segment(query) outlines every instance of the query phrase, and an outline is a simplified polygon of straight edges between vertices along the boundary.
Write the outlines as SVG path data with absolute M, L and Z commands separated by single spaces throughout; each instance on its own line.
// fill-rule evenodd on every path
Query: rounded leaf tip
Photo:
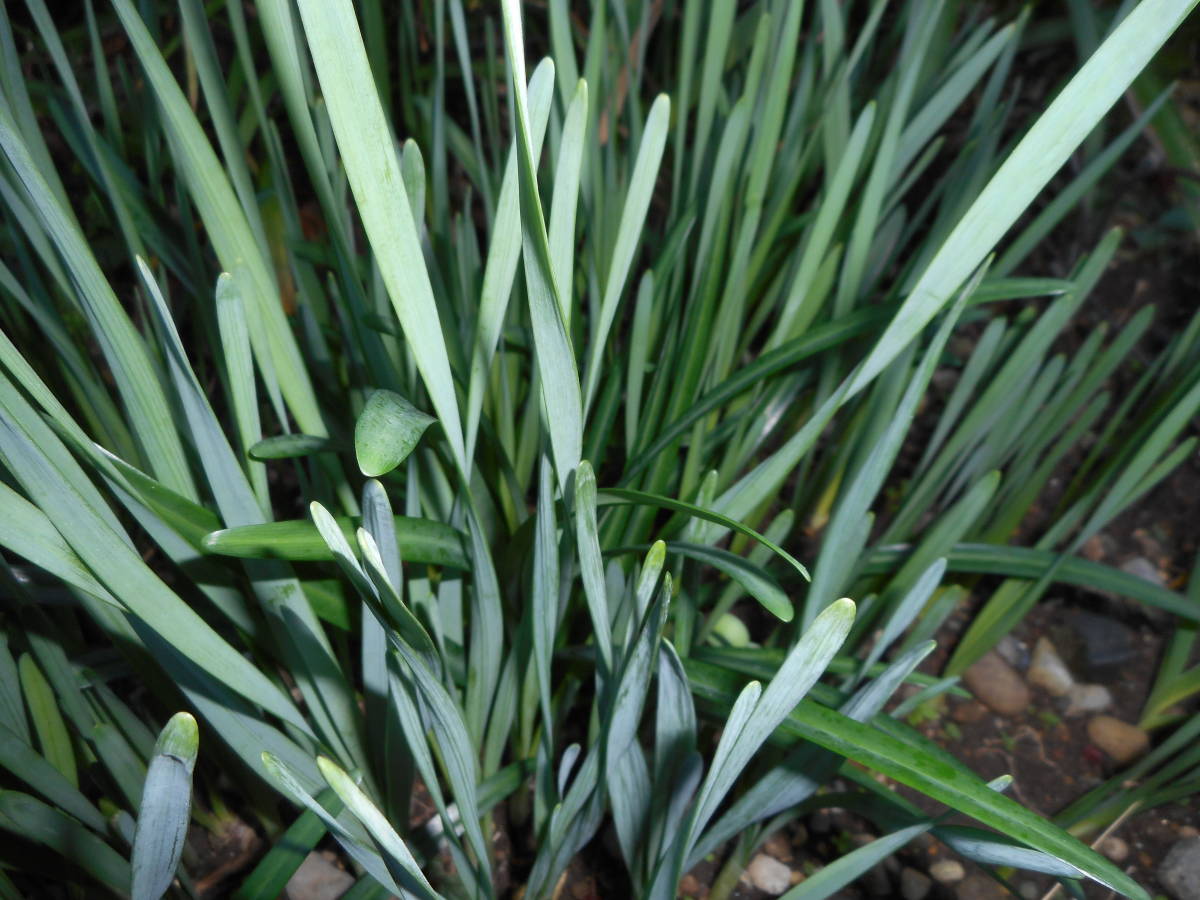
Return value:
M 178 759 L 190 765 L 194 762 L 198 753 L 199 732 L 196 720 L 189 712 L 179 712 L 174 715 L 160 733 L 156 745 L 155 751 L 157 755 L 167 755 Z

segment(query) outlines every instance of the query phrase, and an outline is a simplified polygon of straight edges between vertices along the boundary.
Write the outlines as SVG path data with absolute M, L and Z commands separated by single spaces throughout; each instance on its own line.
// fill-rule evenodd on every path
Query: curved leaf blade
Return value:
M 289 520 L 219 530 L 206 535 L 202 547 L 207 553 L 242 558 L 266 558 L 296 561 L 331 561 L 333 555 L 314 524 L 307 520 Z M 429 519 L 395 516 L 396 537 L 402 558 L 407 562 L 444 566 L 464 571 L 470 569 L 461 533 L 451 527 Z M 354 541 L 360 521 L 357 517 L 335 517 L 348 543 Z

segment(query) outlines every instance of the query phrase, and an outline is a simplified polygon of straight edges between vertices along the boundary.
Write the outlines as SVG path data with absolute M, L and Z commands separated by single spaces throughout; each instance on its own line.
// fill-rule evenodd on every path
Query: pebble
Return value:
M 1120 568 L 1123 572 L 1153 583 L 1161 587 L 1165 586 L 1165 581 L 1158 567 L 1150 560 L 1141 556 L 1132 558 L 1121 564 Z
M 335 865 L 320 853 L 310 852 L 288 881 L 285 890 L 286 900 L 337 900 L 354 885 L 355 879 L 351 874 Z
M 760 853 L 753 858 L 746 871 L 748 877 L 751 884 L 758 889 L 772 896 L 782 895 L 792 884 L 792 873 L 790 868 L 783 863 L 764 853 Z
M 1074 678 L 1049 639 L 1042 635 L 1036 642 L 1030 666 L 1026 675 L 1029 682 L 1043 688 L 1053 696 L 1062 696 L 1068 693 L 1074 684 Z
M 930 874 L 935 881 L 944 884 L 952 884 L 961 881 L 965 876 L 965 870 L 960 862 L 953 860 L 943 860 L 933 864 L 930 868 Z
M 780 861 L 787 863 L 792 861 L 792 851 L 790 843 L 785 835 L 778 832 L 767 840 L 762 848 L 769 854 Z
M 963 881 L 956 887 L 955 894 L 957 900 L 1009 900 L 1010 894 L 998 883 L 990 877 L 982 875 L 973 875 Z
M 1103 711 L 1111 706 L 1113 699 L 1110 691 L 1102 685 L 1076 683 L 1067 693 L 1068 704 L 1064 714 L 1069 717 L 1077 716 L 1087 713 L 1094 713 Z
M 1081 548 L 1081 555 L 1092 562 L 1105 562 L 1112 558 L 1116 550 L 1116 545 L 1113 539 L 1102 533 L 1098 533 L 1087 540 Z
M 1120 566 L 1121 570 L 1161 587 L 1165 587 L 1167 582 L 1164 572 L 1147 557 L 1134 557 Z M 1153 625 L 1165 625 L 1174 621 L 1173 615 L 1159 607 L 1143 603 L 1130 602 L 1126 599 L 1127 606 L 1146 618 Z
M 682 897 L 689 898 L 703 898 L 708 892 L 695 875 L 688 873 L 681 880 L 679 886 L 679 892 Z
M 891 880 L 882 864 L 877 864 L 860 877 L 859 882 L 866 890 L 869 895 L 876 897 L 894 897 L 894 889 Z
M 1003 715 L 1015 715 L 1023 711 L 1030 705 L 1031 697 L 1030 691 L 1018 673 L 994 651 L 989 651 L 963 673 L 963 681 L 979 700 L 994 711 Z
M 1004 660 L 1017 669 L 1025 669 L 1030 663 L 1030 652 L 1027 645 L 1008 633 L 996 645 L 995 650 Z
M 952 719 L 961 724 L 973 724 L 982 720 L 987 714 L 987 708 L 976 700 L 967 700 L 957 704 L 952 711 Z
M 1070 617 L 1070 626 L 1082 649 L 1082 666 L 1087 678 L 1095 681 L 1108 682 L 1121 675 L 1123 668 L 1134 660 L 1138 651 L 1134 633 L 1121 623 L 1109 617 L 1079 610 Z
M 1042 896 L 1042 892 L 1036 883 L 1029 881 L 1022 881 L 1017 888 L 1018 894 L 1025 900 L 1035 900 Z
M 1101 843 L 1099 847 L 1100 852 L 1114 863 L 1122 863 L 1129 855 L 1130 849 L 1128 843 L 1119 837 L 1111 836 L 1104 839 Z
M 903 900 L 923 900 L 930 892 L 932 888 L 932 880 L 925 874 L 911 867 L 905 867 L 900 874 L 900 892 Z
M 1175 842 L 1159 866 L 1157 872 L 1159 882 L 1175 900 L 1192 900 L 1200 896 L 1200 838 L 1194 837 Z
M 894 897 L 894 891 L 891 879 L 887 873 L 886 860 L 871 868 L 858 879 L 858 883 L 864 888 L 869 895 L 879 897 Z M 875 836 L 864 832 L 850 834 L 850 842 L 856 847 L 863 847 L 875 841 Z
M 1088 735 L 1092 742 L 1119 764 L 1127 764 L 1145 753 L 1149 746 L 1148 734 L 1140 728 L 1107 715 L 1099 715 L 1090 720 L 1087 727 Z

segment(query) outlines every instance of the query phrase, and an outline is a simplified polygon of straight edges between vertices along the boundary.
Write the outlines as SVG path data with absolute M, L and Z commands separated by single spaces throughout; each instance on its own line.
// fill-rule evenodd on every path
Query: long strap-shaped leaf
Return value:
M 321 733 L 331 747 L 338 747 L 356 762 L 364 759 L 355 724 L 356 707 L 348 698 L 348 688 L 328 640 L 300 586 L 285 564 L 278 562 L 247 564 L 255 592 L 267 611 L 281 626 L 280 645 Z M 160 332 L 164 355 L 187 425 L 222 517 L 232 526 L 262 524 L 265 516 L 189 363 L 186 352 L 154 276 L 142 260 L 136 260 L 151 301 L 150 306 Z
M 587 404 L 591 406 L 599 381 L 603 351 L 634 256 L 647 214 L 665 145 L 670 111 L 670 101 L 666 95 L 658 95 L 649 113 L 622 211 L 615 245 L 610 263 L 598 322 L 594 324 L 588 359 L 585 391 Z
M 46 230 L 70 271 L 76 287 L 80 305 L 88 318 L 128 413 L 138 442 L 155 474 L 172 489 L 191 498 L 197 497 L 179 435 L 170 425 L 172 418 L 164 390 L 147 354 L 145 346 L 104 276 L 79 227 L 70 212 L 57 202 L 53 191 L 34 162 L 5 105 L 0 104 L 0 146 L 26 190 Z
M 915 285 L 904 305 L 853 377 L 850 394 L 856 393 L 877 375 L 947 303 L 954 292 L 997 243 L 1131 83 L 1196 4 L 1198 0 L 1144 0 L 1107 39 L 1064 88 L 1013 151 L 954 228 Z
M 855 604 L 847 599 L 840 599 L 822 612 L 792 650 L 766 689 L 762 690 L 757 682 L 751 682 L 739 695 L 731 711 L 710 769 L 684 828 L 676 836 L 671 854 L 657 872 L 650 895 L 653 899 L 672 897 L 692 846 L 742 771 L 762 745 L 819 678 L 849 631 L 855 615 Z
M 0 376 L 0 458 L 27 494 L 42 510 L 55 510 L 57 529 L 83 562 L 98 575 L 106 588 L 136 617 L 179 648 L 180 653 L 223 684 L 305 732 L 311 733 L 306 722 L 280 688 L 236 651 L 174 593 L 150 569 L 127 540 L 91 509 L 71 486 L 72 480 L 52 465 L 44 446 L 57 447 L 65 461 L 59 464 L 78 468 L 34 411 L 4 376 Z M 29 429 L 37 432 L 36 441 Z
M 779 735 L 784 741 L 806 740 L 857 761 L 1029 845 L 1037 847 L 1073 865 L 1088 876 L 1131 897 L 1148 899 L 1148 894 L 1118 868 L 1057 827 L 942 760 L 879 729 L 858 722 L 807 699 L 782 720 Z M 725 715 L 736 694 L 739 679 L 719 667 L 687 659 L 685 666 L 694 693 L 703 705 Z
M 1193 621 L 1200 619 L 1200 608 L 1181 594 L 1117 569 L 1080 558 L 1040 549 L 959 542 L 947 555 L 947 569 L 952 572 L 989 574 L 1033 580 L 1041 579 L 1053 566 L 1055 581 L 1091 589 L 1113 592 L 1148 604 Z M 912 549 L 907 544 L 875 547 L 866 555 L 863 575 L 883 574 L 897 567 Z
M 268 262 L 261 256 L 257 242 L 225 172 L 187 100 L 167 66 L 148 29 L 130 0 L 114 0 L 114 6 L 162 110 L 162 117 L 171 145 L 222 265 L 233 275 L 243 292 L 252 321 L 251 338 L 262 369 L 278 373 L 281 389 L 302 431 L 322 435 L 326 432 L 307 370 L 280 304 L 278 287 Z
M 952 230 L 921 274 L 911 292 L 870 353 L 787 443 L 726 491 L 713 506 L 733 518 L 743 517 L 778 489 L 840 406 L 857 394 L 887 366 L 947 304 L 958 289 L 1092 129 L 1199 0 L 1146 0 L 1115 30 L 1033 126 Z
M 85 871 L 119 896 L 125 891 L 130 881 L 130 868 L 126 860 L 101 839 L 58 809 L 47 805 L 32 796 L 16 791 L 0 790 L 0 830 L 20 835 L 23 839 L 42 844 Z
M 562 489 L 582 456 L 582 398 L 577 367 L 561 314 L 564 305 L 559 299 L 560 286 L 555 283 L 544 216 L 537 186 L 535 161 L 532 152 L 521 17 L 519 0 L 505 0 L 503 7 L 506 40 L 512 66 L 517 132 L 517 146 L 524 269 L 542 396 L 559 485 Z
M 501 332 L 521 251 L 520 205 L 517 152 L 515 146 L 507 161 L 495 214 L 495 222 L 485 264 L 472 351 L 467 413 L 467 435 L 468 457 L 472 456 L 483 406 L 487 377 Z M 535 69 L 528 86 L 532 146 L 534 158 L 540 157 L 552 101 L 554 65 L 548 58 Z
M 350 185 L 385 284 L 413 356 L 445 432 L 456 462 L 466 471 L 462 427 L 441 324 L 390 131 L 378 97 L 351 0 L 300 0 L 299 6 L 305 33 Z

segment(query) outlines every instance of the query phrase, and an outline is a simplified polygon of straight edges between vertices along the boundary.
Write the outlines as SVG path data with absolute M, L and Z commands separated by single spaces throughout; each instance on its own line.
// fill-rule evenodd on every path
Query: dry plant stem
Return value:
M 1140 806 L 1140 801 L 1135 801 L 1114 820 L 1096 839 L 1090 846 L 1094 850 L 1098 850 L 1099 846 L 1125 822 Z M 1040 900 L 1052 900 L 1061 893 L 1061 885 L 1055 884 Z
M 615 99 L 612 108 L 612 117 L 614 121 L 619 118 L 627 96 L 632 69 L 636 64 L 643 43 L 649 40 L 661 16 L 664 0 L 654 0 L 643 28 L 639 28 L 631 40 L 626 63 L 618 74 Z M 601 145 L 606 144 L 608 139 L 610 109 L 606 108 L 601 111 L 598 126 L 598 139 Z

